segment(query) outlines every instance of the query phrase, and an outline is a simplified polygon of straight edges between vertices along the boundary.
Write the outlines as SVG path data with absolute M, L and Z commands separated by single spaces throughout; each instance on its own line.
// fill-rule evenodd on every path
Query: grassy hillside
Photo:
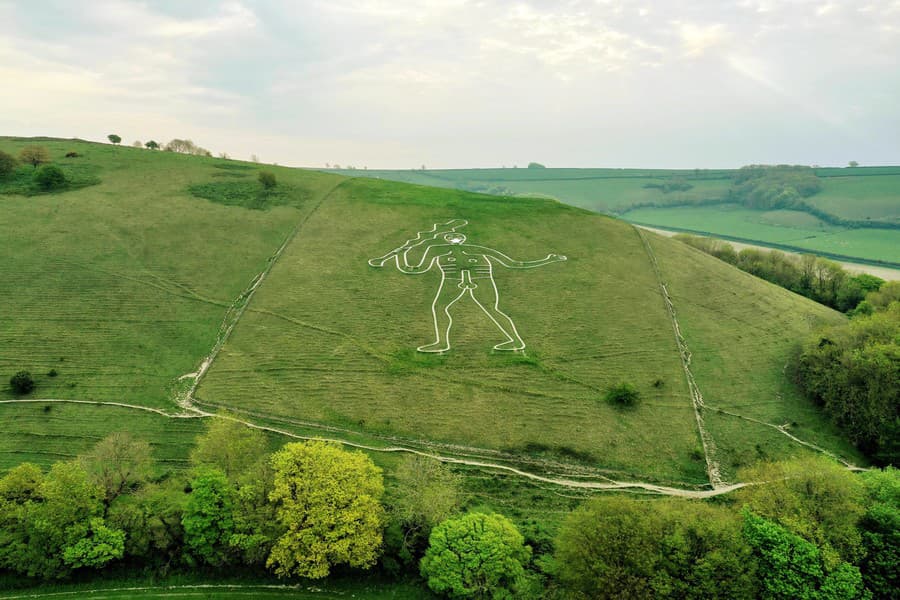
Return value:
M 205 358 L 223 341 L 194 398 L 203 409 L 228 408 L 252 422 L 297 435 L 324 436 L 375 448 L 402 447 L 566 477 L 654 482 L 693 488 L 709 487 L 708 461 L 719 465 L 725 479 L 733 479 L 735 468 L 763 456 L 776 457 L 810 451 L 773 427 L 789 423 L 791 434 L 855 461 L 859 458 L 787 383 L 781 371 L 787 350 L 820 323 L 841 321 L 840 315 L 745 274 L 678 243 L 635 231 L 628 223 L 548 200 L 493 196 L 267 166 L 278 178 L 277 192 L 261 196 L 257 165 L 72 141 L 43 141 L 57 162 L 74 149 L 100 183 L 61 193 L 27 196 L 0 193 L 0 243 L 3 312 L 0 316 L 0 373 L 31 369 L 39 381 L 31 398 L 112 402 L 160 409 L 164 415 L 121 406 L 0 404 L 7 425 L 2 468 L 20 458 L 43 462 L 75 454 L 114 427 L 133 429 L 159 446 L 162 458 L 177 467 L 199 425 L 196 419 L 169 420 Z M 424 229 L 453 218 L 466 219 L 468 242 L 494 248 L 518 260 L 538 260 L 553 252 L 569 259 L 532 269 L 494 269 L 502 307 L 528 344 L 524 353 L 491 351 L 504 337 L 468 295 L 453 306 L 452 351 L 425 355 L 415 348 L 432 341 L 431 302 L 441 278 L 435 271 L 416 276 L 367 264 Z M 559 496 L 512 477 L 486 476 L 476 467 L 462 468 L 477 501 L 524 515 L 561 510 Z M 635 385 L 643 397 L 636 409 L 617 409 L 602 401 L 607 388 L 624 381 Z M 691 356 L 689 364 L 707 407 L 693 399 L 685 371 L 686 354 L 674 335 L 675 317 Z M 0 149 L 13 153 L 30 141 L 0 138 Z M 395 456 L 372 450 L 389 472 Z M 18 400 L 4 386 L 0 400 Z
M 498 169 L 425 170 L 343 170 L 338 173 L 497 194 L 554 198 L 566 203 L 602 213 L 613 213 L 633 222 L 723 236 L 755 243 L 785 246 L 791 249 L 866 261 L 900 264 L 900 229 L 855 229 L 828 225 L 812 215 L 795 211 L 759 211 L 722 203 L 726 199 L 734 170 L 546 169 L 504 168 Z M 839 219 L 894 225 L 900 224 L 900 167 L 858 167 L 854 168 L 821 168 L 815 170 L 822 184 L 822 191 L 806 200 L 812 206 Z M 692 186 L 689 190 L 664 192 L 656 186 L 674 180 L 684 181 Z
M 101 183 L 72 191 L 27 197 L 0 193 L 0 281 L 0 305 L 0 373 L 28 369 L 37 376 L 42 397 L 121 401 L 159 407 L 168 407 L 178 376 L 194 371 L 215 340 L 226 310 L 248 285 L 290 231 L 308 203 L 327 192 L 341 178 L 330 175 L 275 169 L 285 181 L 299 180 L 296 206 L 278 206 L 266 211 L 237 209 L 190 195 L 187 188 L 193 184 L 234 180 L 235 169 L 220 169 L 237 163 L 130 148 L 70 141 L 31 141 L 0 138 L 0 150 L 15 154 L 23 146 L 36 143 L 48 148 L 55 163 L 76 163 L 95 172 Z M 7 387 L 0 387 L 0 400 L 12 398 Z M 77 151 L 82 157 L 65 159 L 68 151 Z M 252 166 L 244 178 L 254 178 L 257 170 Z M 54 368 L 58 377 L 46 376 Z

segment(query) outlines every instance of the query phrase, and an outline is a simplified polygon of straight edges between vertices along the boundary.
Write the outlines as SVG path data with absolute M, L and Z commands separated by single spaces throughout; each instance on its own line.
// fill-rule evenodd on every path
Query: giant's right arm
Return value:
M 407 254 L 411 248 L 405 249 L 402 253 L 398 252 L 394 257 L 398 270 L 407 274 L 422 274 L 429 271 L 438 257 L 433 255 L 432 250 L 435 246 L 429 245 L 418 264 L 410 264 L 407 259 Z

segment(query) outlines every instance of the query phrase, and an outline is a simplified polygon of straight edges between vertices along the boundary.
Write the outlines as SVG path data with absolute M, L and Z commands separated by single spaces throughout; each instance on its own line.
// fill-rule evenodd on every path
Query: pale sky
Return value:
M 847 164 L 900 164 L 900 0 L 736 0 L 628 2 L 619 0 L 506 2 L 450 0 L 270 0 L 250 1 L 0 0 L 0 135 L 75 137 L 98 141 L 115 132 L 129 145 L 133 140 L 188 138 L 214 152 L 288 165 L 322 167 L 326 162 L 375 168 L 435 168 L 521 166 L 533 160 L 554 167 L 735 167 L 752 163 Z

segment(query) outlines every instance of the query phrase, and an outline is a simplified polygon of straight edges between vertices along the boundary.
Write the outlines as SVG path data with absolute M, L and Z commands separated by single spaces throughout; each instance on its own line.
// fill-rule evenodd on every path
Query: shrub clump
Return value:
M 277 184 L 276 176 L 272 172 L 266 171 L 260 171 L 258 177 L 259 181 L 266 190 L 274 188 Z
M 17 164 L 16 158 L 6 152 L 0 151 L 0 177 L 5 177 L 13 172 Z
M 607 390 L 604 396 L 606 402 L 615 406 L 626 407 L 632 407 L 636 405 L 640 398 L 640 393 L 631 383 L 623 382 Z
M 10 380 L 10 386 L 16 394 L 23 395 L 30 393 L 34 388 L 35 383 L 30 373 L 27 371 L 22 370 L 13 375 Z
M 67 183 L 66 177 L 63 171 L 58 167 L 54 165 L 44 165 L 34 173 L 34 181 L 39 188 L 46 191 L 50 190 L 59 189 L 65 187 Z

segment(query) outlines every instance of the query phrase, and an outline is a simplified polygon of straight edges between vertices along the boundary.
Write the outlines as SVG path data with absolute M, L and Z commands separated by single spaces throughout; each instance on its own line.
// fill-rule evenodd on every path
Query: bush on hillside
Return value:
M 16 394 L 24 395 L 30 393 L 34 388 L 35 384 L 30 372 L 23 370 L 13 375 L 10 380 L 10 386 Z
M 110 142 L 115 145 L 121 143 L 121 137 L 115 134 L 111 134 L 107 136 L 107 137 Z
M 260 171 L 258 177 L 259 181 L 265 189 L 269 189 L 274 188 L 277 184 L 276 176 L 272 172 L 266 171 Z
M 604 397 L 606 402 L 615 406 L 626 407 L 631 407 L 637 404 L 640 397 L 638 390 L 631 383 L 623 382 L 607 390 Z
M 20 151 L 20 159 L 25 163 L 30 164 L 35 168 L 39 165 L 47 162 L 51 159 L 48 150 L 41 146 L 27 146 Z
M 47 191 L 61 188 L 66 186 L 67 180 L 63 171 L 58 167 L 54 165 L 44 165 L 34 173 L 34 181 L 40 189 Z
M 535 162 L 530 162 L 527 166 L 527 168 L 532 169 L 541 169 L 546 168 L 545 165 Z
M 17 163 L 16 159 L 11 155 L 0 150 L 0 177 L 4 177 L 12 173 L 16 167 Z

